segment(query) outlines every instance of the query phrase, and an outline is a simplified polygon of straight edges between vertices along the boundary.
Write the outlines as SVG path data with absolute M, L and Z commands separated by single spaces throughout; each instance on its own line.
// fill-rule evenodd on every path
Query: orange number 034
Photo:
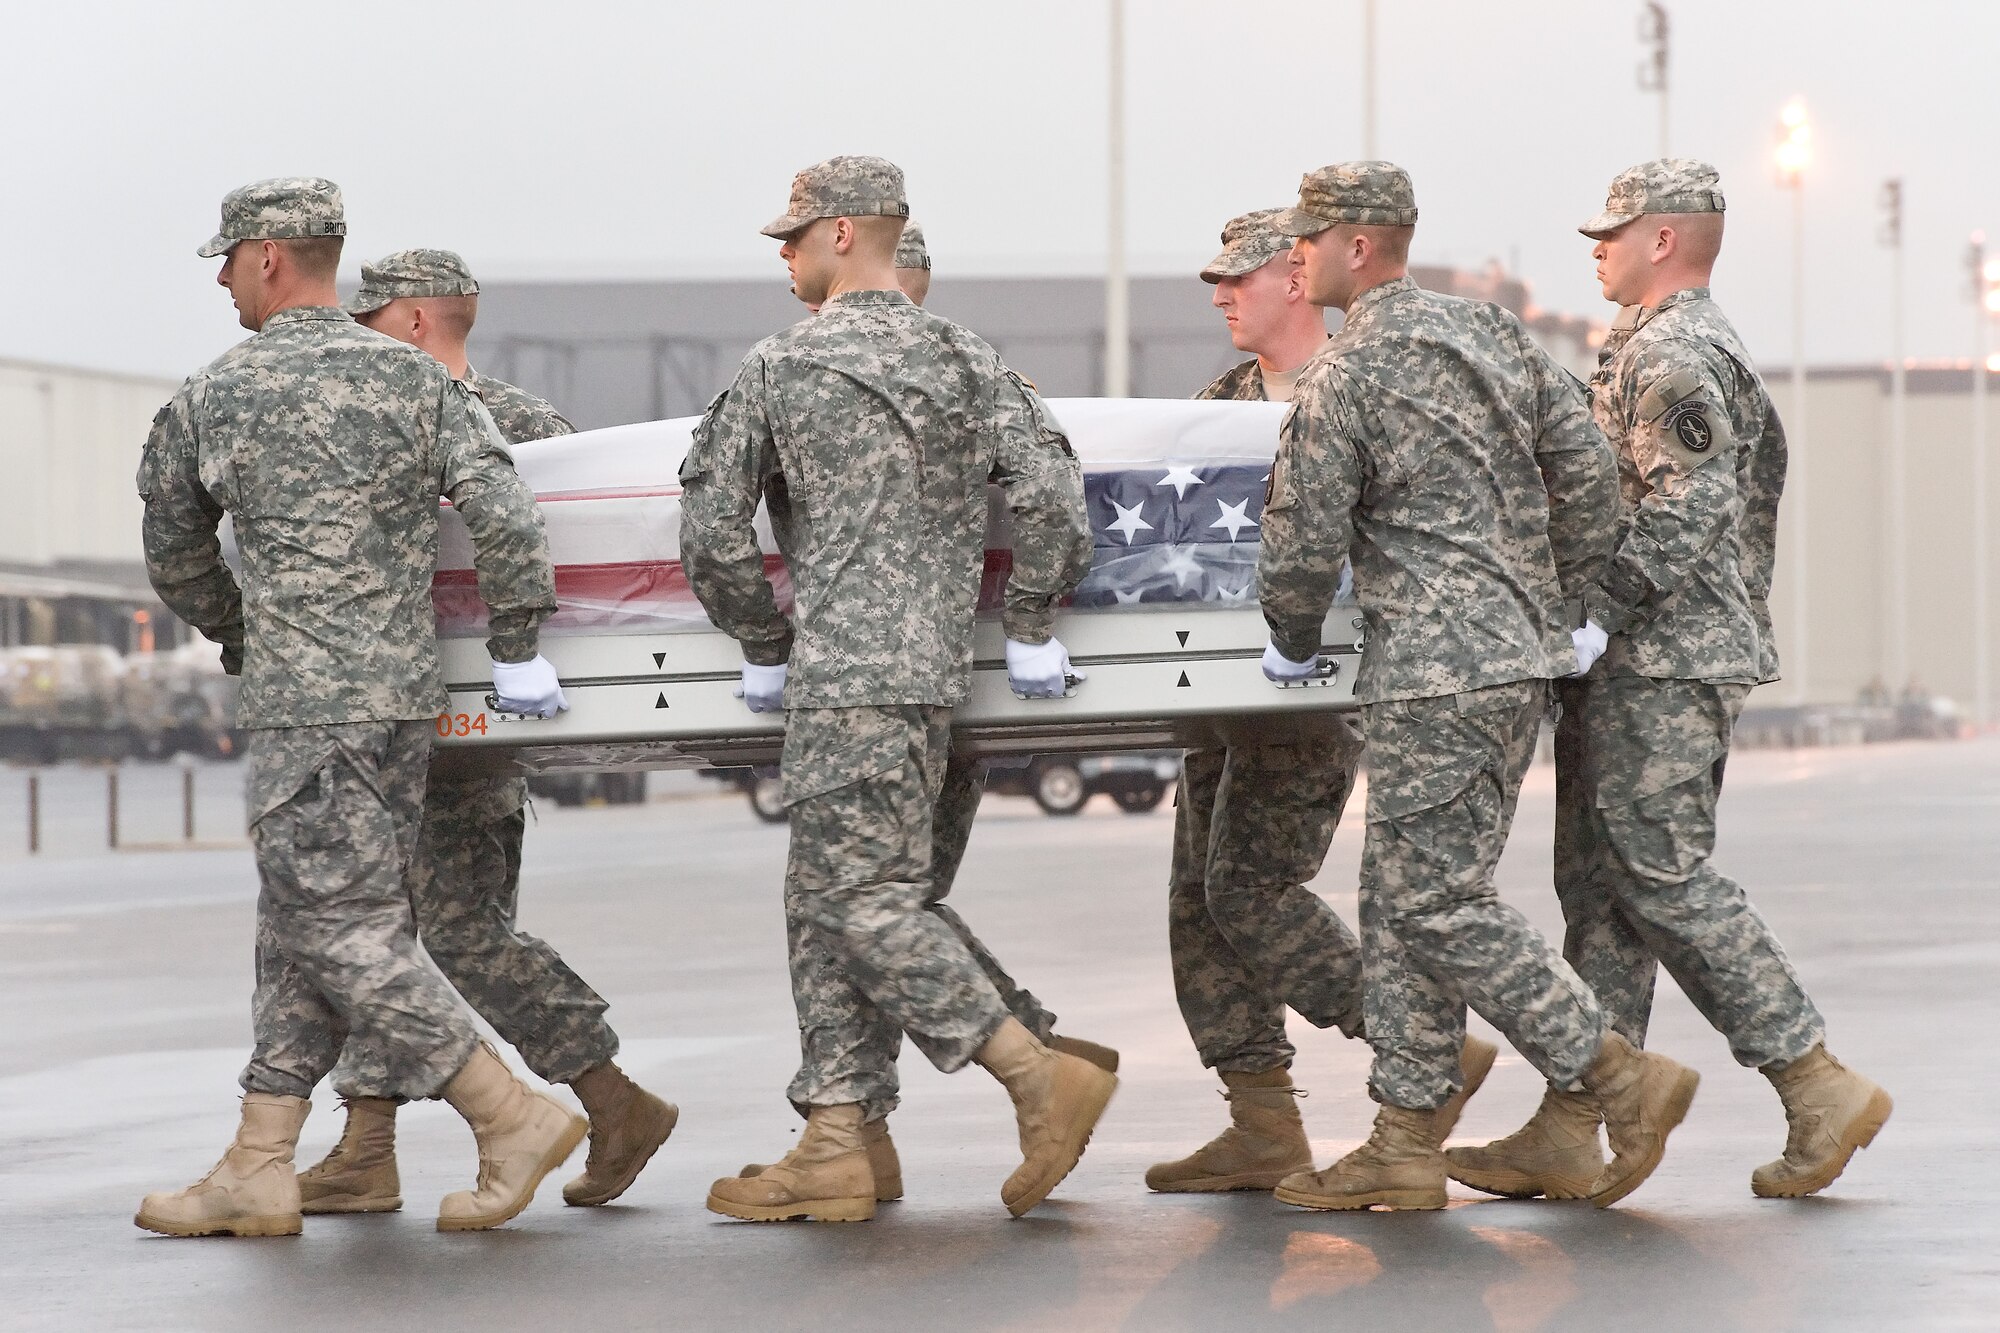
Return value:
M 448 712 L 439 714 L 435 722 L 436 733 L 441 738 L 464 738 L 475 734 L 483 736 L 487 734 L 488 726 L 487 716 L 484 712 L 473 714 Z

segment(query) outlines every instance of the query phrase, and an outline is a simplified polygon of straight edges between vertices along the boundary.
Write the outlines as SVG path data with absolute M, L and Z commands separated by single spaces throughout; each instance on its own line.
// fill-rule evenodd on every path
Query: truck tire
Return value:
M 1114 800 L 1121 810 L 1129 814 L 1142 814 L 1152 811 L 1162 803 L 1166 793 L 1166 787 L 1161 785 L 1140 789 L 1122 789 L 1112 793 Z
M 1075 764 L 1062 760 L 1037 761 L 1030 773 L 1030 793 L 1037 805 L 1047 814 L 1054 816 L 1074 816 L 1088 800 L 1090 791 Z

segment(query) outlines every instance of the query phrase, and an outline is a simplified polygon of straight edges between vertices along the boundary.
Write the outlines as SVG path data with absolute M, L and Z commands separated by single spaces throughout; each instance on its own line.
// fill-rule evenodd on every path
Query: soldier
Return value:
M 1016 1106 L 1024 1161 L 1002 1187 L 1002 1201 L 1017 1216 L 1037 1204 L 1073 1167 L 1117 1080 L 1080 1057 L 1047 1049 L 1008 1009 L 962 939 L 931 909 L 931 827 L 949 744 L 949 711 L 969 690 L 974 610 L 983 567 L 988 480 L 1004 487 L 1015 541 L 1004 615 L 1009 682 L 1029 697 L 1060 697 L 1068 674 L 1067 653 L 1049 631 L 1058 599 L 1086 573 L 1090 551 L 1079 467 L 1032 397 L 981 340 L 917 307 L 897 288 L 892 259 L 908 212 L 901 170 L 877 157 L 835 157 L 797 175 L 788 211 L 763 230 L 780 241 L 799 298 L 820 313 L 754 347 L 732 385 L 708 408 L 683 467 L 683 568 L 712 620 L 744 646 L 743 697 L 756 710 L 788 710 L 782 770 L 792 827 L 785 902 L 805 1059 L 789 1093 L 808 1121 L 792 1153 L 760 1175 L 717 1180 L 708 1207 L 744 1219 L 860 1220 L 874 1215 L 876 1186 L 862 1133 L 871 1105 L 891 1095 L 898 1028 L 947 1072 L 976 1060 L 1004 1084 Z M 795 617 L 781 615 L 764 574 L 752 518 L 766 496 L 795 582 Z
M 1204 1065 L 1218 1071 L 1230 1106 L 1231 1125 L 1183 1160 L 1156 1163 L 1145 1175 L 1148 1186 L 1163 1193 L 1269 1189 L 1313 1164 L 1289 1070 L 1296 1051 L 1284 1031 L 1288 1005 L 1317 1026 L 1364 1038 L 1361 947 L 1334 911 L 1305 885 L 1319 872 L 1343 811 L 1361 752 L 1360 736 L 1346 719 L 1323 713 L 1290 716 L 1285 739 L 1249 738 L 1187 752 L 1176 800 L 1174 853 L 1169 885 L 1169 944 L 1179 1008 Z M 1216 288 L 1211 303 L 1224 312 L 1235 347 L 1254 354 L 1196 394 L 1195 398 L 1289 402 L 1298 373 L 1327 342 L 1324 310 L 1307 299 L 1303 269 L 1293 260 L 1291 239 L 1272 225 L 1284 209 L 1267 209 L 1233 218 L 1222 231 L 1223 250 L 1199 275 Z M 1497 1049 L 1467 1035 L 1460 1089 L 1440 1116 L 1445 1132 L 1492 1066 Z
M 1119 1052 L 1100 1044 L 1054 1033 L 1055 1017 L 1033 994 L 1020 987 L 953 908 L 944 903 L 962 863 L 985 784 L 979 761 L 953 748 L 945 765 L 932 815 L 930 888 L 926 906 L 958 935 L 1000 995 L 1009 1012 L 1051 1049 L 1076 1055 L 1113 1074 L 1118 1068 Z M 887 1117 L 897 1104 L 898 1077 L 893 1061 L 883 1066 L 877 1052 L 869 1051 L 866 1075 L 879 1093 L 864 1103 L 863 1139 L 867 1147 L 878 1203 L 903 1197 L 900 1161 L 888 1129 Z M 921 226 L 912 220 L 904 225 L 893 260 L 897 284 L 914 305 L 923 306 L 930 286 L 931 261 Z M 806 924 L 802 921 L 789 923 L 790 944 L 795 958 L 806 945 Z M 747 1164 L 738 1175 L 753 1178 L 768 1169 L 769 1164 Z M 1066 448 L 1044 415 L 1049 447 Z M 801 1016 L 810 1011 L 806 997 L 794 997 Z M 779 532 L 781 543 L 789 541 L 789 531 Z M 810 1109 L 799 1103 L 801 1115 Z
M 437 773 L 434 765 L 426 789 L 420 834 L 408 884 L 420 941 L 449 981 L 545 1081 L 570 1084 L 589 1116 L 590 1148 L 584 1174 L 564 1187 L 564 1202 L 581 1207 L 606 1203 L 622 1194 L 674 1127 L 677 1110 L 634 1084 L 612 1061 L 620 1043 L 603 1016 L 608 1005 L 548 944 L 520 930 L 516 924 L 527 785 L 519 776 L 458 776 Z M 444 249 L 400 251 L 363 268 L 363 285 L 344 306 L 359 324 L 429 353 L 483 403 L 509 445 L 572 433 L 574 428 L 551 404 L 513 385 L 478 374 L 469 364 L 465 342 L 476 318 L 479 287 L 460 256 Z M 321 1162 L 298 1175 L 306 1214 L 392 1211 L 402 1206 L 394 1145 L 396 1101 L 382 1097 L 348 1101 L 342 1138 Z
M 1356 685 L 1371 768 L 1360 902 L 1366 985 L 1365 1025 L 1374 1053 L 1369 1092 L 1381 1105 L 1370 1140 L 1322 1172 L 1291 1175 L 1275 1191 L 1279 1200 L 1318 1209 L 1444 1207 L 1446 1170 L 1438 1112 L 1456 1091 L 1468 1004 L 1561 1088 L 1590 1090 L 1608 1123 L 1615 1158 L 1594 1181 L 1590 1197 L 1601 1207 L 1627 1195 L 1654 1170 L 1699 1081 L 1695 1072 L 1606 1032 L 1595 997 L 1522 916 L 1498 898 L 1492 880 L 1548 698 L 1548 682 L 1581 662 L 1564 604 L 1602 563 L 1616 534 L 1615 463 L 1573 383 L 1501 307 L 1422 292 L 1406 274 L 1417 211 L 1408 174 L 1384 161 L 1322 167 L 1303 179 L 1299 203 L 1275 224 L 1296 239 L 1311 301 L 1345 310 L 1346 324 L 1303 372 L 1281 431 L 1263 521 L 1258 583 L 1271 634 L 1265 670 L 1275 678 L 1301 678 L 1316 669 L 1322 625 L 1350 547 L 1367 646 Z
M 352 1032 L 362 1055 L 343 1067 L 338 1089 L 347 1099 L 444 1097 L 471 1125 L 480 1149 L 478 1186 L 441 1201 L 439 1230 L 486 1229 L 511 1219 L 584 1136 L 584 1121 L 520 1082 L 476 1035 L 468 1012 L 419 951 L 404 876 L 415 842 L 434 719 L 444 699 L 429 596 L 441 493 L 463 514 L 475 548 L 481 594 L 490 610 L 494 688 L 509 709 L 551 716 L 566 706 L 554 668 L 537 653 L 538 626 L 555 608 L 552 572 L 538 513 L 485 414 L 435 359 L 357 326 L 338 305 L 334 282 L 345 226 L 338 187 L 319 178 L 284 178 L 247 185 L 224 198 L 220 231 L 197 253 L 227 257 L 218 276 L 253 335 L 190 378 L 156 418 L 139 470 L 146 558 L 154 588 L 173 611 L 222 646 L 224 665 L 242 675 L 241 725 L 248 730 L 247 819 L 260 873 L 253 1056 L 240 1081 L 246 1093 L 238 1138 L 214 1171 L 187 1191 L 147 1196 L 135 1222 L 169 1236 L 298 1234 L 302 1200 L 291 1163 L 310 1097 Z M 232 514 L 244 573 L 241 587 L 222 560 L 216 529 Z
M 1584 225 L 1605 297 L 1624 306 L 1610 355 L 1591 383 L 1593 415 L 1617 449 L 1627 529 L 1609 564 L 1584 592 L 1589 614 L 1610 636 L 1603 659 L 1587 677 L 1563 683 L 1559 729 L 1556 885 L 1566 918 L 1565 955 L 1601 999 L 1609 1025 L 1636 1046 L 1645 1038 L 1659 962 L 1746 1065 L 1760 1069 L 1778 1089 L 1790 1127 L 1783 1155 L 1752 1173 L 1752 1192 L 1763 1197 L 1801 1197 L 1827 1188 L 1892 1113 L 1889 1094 L 1826 1053 L 1823 1021 L 1780 945 L 1740 887 L 1709 866 L 1721 772 L 1734 723 L 1752 686 L 1778 678 L 1768 599 L 1775 559 L 1777 507 L 1787 461 L 1782 426 L 1750 356 L 1707 290 L 1722 239 L 1725 202 L 1714 167 L 1689 159 L 1661 159 L 1626 170 L 1613 181 L 1604 211 Z M 1450 1153 L 1453 1177 L 1490 1193 L 1568 1198 L 1599 1161 L 1595 1108 L 1552 1086 L 1535 1116 L 1514 1136 Z

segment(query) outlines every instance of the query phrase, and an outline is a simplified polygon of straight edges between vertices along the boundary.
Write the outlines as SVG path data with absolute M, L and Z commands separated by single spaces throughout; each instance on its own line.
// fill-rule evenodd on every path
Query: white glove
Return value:
M 1578 669 L 1570 674 L 1571 678 L 1581 677 L 1587 674 L 1593 665 L 1604 653 L 1608 645 L 1608 634 L 1594 621 L 1587 621 L 1585 626 L 1572 631 L 1573 647 L 1579 663 Z
M 528 661 L 516 663 L 492 662 L 494 693 L 501 711 L 549 718 L 569 709 L 555 667 L 540 654 Z
M 787 677 L 787 664 L 781 663 L 774 666 L 759 665 L 746 662 L 742 669 L 741 684 L 733 691 L 734 697 L 743 699 L 752 713 L 784 712 L 783 696 Z
M 1267 642 L 1267 647 L 1263 655 L 1261 664 L 1264 675 L 1273 683 L 1284 684 L 1308 679 L 1316 673 L 1319 667 L 1319 655 L 1316 653 L 1304 663 L 1294 662 L 1285 656 L 1276 646 L 1274 642 Z
M 1065 695 L 1071 680 L 1082 681 L 1085 677 L 1071 666 L 1067 652 L 1059 640 L 1052 637 L 1045 644 L 1031 645 L 1008 639 L 1005 644 L 1005 657 L 1010 688 L 1016 696 L 1026 699 L 1060 698 Z

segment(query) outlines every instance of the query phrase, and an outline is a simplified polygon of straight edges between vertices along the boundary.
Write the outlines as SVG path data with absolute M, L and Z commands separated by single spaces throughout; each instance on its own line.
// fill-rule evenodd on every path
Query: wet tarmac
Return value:
M 1313 1215 L 1258 1196 L 1151 1196 L 1140 1181 L 1147 1163 L 1187 1151 L 1221 1127 L 1225 1109 L 1181 1029 L 1166 962 L 1163 899 L 1171 811 L 1128 817 L 1099 799 L 1078 819 L 1045 819 L 1023 800 L 989 799 L 955 901 L 1014 971 L 1063 1016 L 1062 1029 L 1121 1048 L 1124 1082 L 1080 1168 L 1047 1205 L 1011 1222 L 996 1192 L 1016 1159 L 1007 1098 L 977 1069 L 947 1079 L 911 1054 L 895 1128 L 909 1195 L 864 1225 L 749 1225 L 717 1219 L 700 1205 L 711 1178 L 784 1151 L 798 1123 L 781 1094 L 795 1050 L 777 893 L 784 832 L 756 823 L 740 798 L 680 779 L 647 807 L 542 811 L 529 839 L 523 917 L 611 999 L 630 1071 L 682 1107 L 682 1127 L 623 1201 L 605 1210 L 565 1209 L 553 1177 L 534 1206 L 502 1232 L 444 1237 L 431 1228 L 436 1200 L 475 1174 L 470 1134 L 440 1103 L 406 1109 L 401 1126 L 404 1213 L 310 1220 L 299 1239 L 178 1241 L 141 1234 L 129 1220 L 141 1194 L 199 1178 L 227 1142 L 247 1039 L 253 870 L 241 846 L 0 860 L 0 1322 L 5 1329 L 594 1328 L 1185 1328 L 1290 1326 L 1425 1329 L 1991 1328 L 2000 1325 L 2000 1156 L 1991 1127 L 2000 1084 L 1991 1050 L 2000 962 L 2000 741 L 1740 754 L 1731 762 L 1718 865 L 1747 884 L 1829 1017 L 1834 1051 L 1892 1089 L 1897 1117 L 1826 1196 L 1793 1203 L 1753 1199 L 1747 1176 L 1782 1146 L 1784 1121 L 1772 1093 L 1664 982 L 1651 1042 L 1703 1071 L 1702 1091 L 1658 1175 L 1620 1207 L 1489 1201 L 1459 1190 L 1444 1213 Z M 1367 1133 L 1363 1048 L 1294 1020 L 1306 1119 L 1322 1164 Z M 1533 773 L 1502 875 L 1505 894 L 1549 930 L 1559 919 L 1548 885 L 1552 776 Z M 1508 1132 L 1539 1094 L 1533 1071 L 1509 1052 L 1460 1125 L 1462 1140 Z M 1317 887 L 1352 921 L 1359 820 L 1344 829 Z M 300 1152 L 313 1161 L 338 1133 L 337 1102 L 323 1091 Z

